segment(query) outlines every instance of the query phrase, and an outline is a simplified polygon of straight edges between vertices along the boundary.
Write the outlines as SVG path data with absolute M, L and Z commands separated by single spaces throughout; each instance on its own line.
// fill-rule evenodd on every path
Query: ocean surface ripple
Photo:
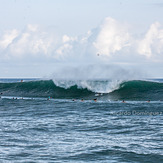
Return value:
M 102 162 L 154 162 L 161 163 L 163 160 L 163 156 L 162 152 L 163 148 L 163 144 L 162 140 L 163 136 L 163 102 L 157 102 L 145 103 L 141 102 L 130 102 L 126 103 L 118 102 L 103 102 L 85 101 L 57 100 L 35 99 L 12 99 L 2 98 L 0 101 L 0 143 L 0 161 L 17 162 Z
M 111 163 L 163 163 L 163 101 L 159 100 L 143 101 L 145 100 L 127 100 L 123 103 L 122 100 L 110 100 L 107 95 L 104 99 L 97 97 L 97 101 L 88 98 L 82 101 L 80 98 L 76 99 L 63 98 L 59 99 L 55 98 L 39 97 L 18 97 L 6 96 L 3 94 L 0 99 L 0 162 L 30 162 L 34 163 L 43 162 L 53 162 L 57 163 L 70 162 L 75 163 L 77 162 L 82 163 L 86 162 Z M 155 84 L 155 88 L 159 89 Z

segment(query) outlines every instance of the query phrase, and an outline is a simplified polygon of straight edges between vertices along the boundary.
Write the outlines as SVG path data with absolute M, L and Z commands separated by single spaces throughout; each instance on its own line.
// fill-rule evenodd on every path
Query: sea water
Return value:
M 0 92 L 2 93 L 0 101 L 0 162 L 56 162 L 60 163 L 64 162 L 81 163 L 87 162 L 110 163 L 144 163 L 163 163 L 163 103 L 162 92 L 163 88 L 162 81 L 127 81 L 120 83 L 116 89 L 108 93 L 94 92 L 90 89 L 76 85 L 70 85 L 70 87 L 65 88 L 56 84 L 51 80 L 25 80 L 21 83 L 19 79 L 2 79 L 0 85 Z M 98 86 L 99 80 L 90 86 Z

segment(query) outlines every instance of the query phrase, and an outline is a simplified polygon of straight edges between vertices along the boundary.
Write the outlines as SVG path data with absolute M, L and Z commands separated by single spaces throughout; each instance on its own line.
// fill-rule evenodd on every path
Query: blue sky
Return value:
M 137 71 L 143 71 L 146 77 L 163 77 L 163 17 L 163 4 L 162 0 L 84 0 L 80 1 L 78 0 L 0 0 L 0 59 L 0 77 L 42 77 L 51 75 L 58 71 L 64 67 L 69 66 L 84 67 L 88 65 L 113 65 L 125 69 L 133 69 L 133 74 Z M 100 56 L 96 56 L 99 52 Z

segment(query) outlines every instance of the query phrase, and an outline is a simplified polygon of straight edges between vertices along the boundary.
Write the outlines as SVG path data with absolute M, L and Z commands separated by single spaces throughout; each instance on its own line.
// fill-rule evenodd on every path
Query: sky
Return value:
M 103 78 L 107 77 L 111 78 L 127 76 L 141 78 L 163 78 L 163 0 L 81 0 L 83 1 L 75 0 L 0 0 L 0 78 L 48 77 L 52 76 L 60 78 L 69 77 L 76 77 L 76 74 L 83 77 L 90 76 L 96 78 L 100 77 Z M 76 73 L 72 69 L 76 69 Z

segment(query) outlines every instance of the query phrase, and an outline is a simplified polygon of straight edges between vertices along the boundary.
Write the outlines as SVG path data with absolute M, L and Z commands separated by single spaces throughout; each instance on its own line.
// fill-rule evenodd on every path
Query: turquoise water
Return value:
M 147 163 L 151 162 L 156 163 L 163 163 L 163 157 L 163 103 L 160 99 L 161 97 L 162 83 L 149 83 L 143 88 L 139 88 L 131 82 L 115 91 L 97 96 L 97 92 L 93 92 L 85 88 L 82 90 L 76 87 L 66 89 L 62 87 L 54 86 L 52 81 L 42 81 L 40 89 L 40 81 L 33 81 L 32 86 L 27 83 L 18 83 L 17 81 L 11 82 L 9 87 L 9 81 L 0 83 L 0 89 L 2 94 L 0 101 L 0 162 L 75 162 L 85 163 L 83 162 L 117 163 L 121 162 L 128 163 Z M 131 92 L 143 89 L 142 96 L 147 91 L 147 100 L 150 96 L 150 102 L 141 99 L 135 94 L 129 98 L 125 99 L 128 85 L 132 85 Z M 48 99 L 49 95 L 56 95 L 53 91 L 57 88 L 60 92 L 59 98 L 52 97 Z M 62 96 L 65 89 L 67 96 Z M 155 95 L 158 94 L 160 98 L 156 99 Z M 97 97 L 97 103 L 92 99 Z M 78 95 L 75 99 L 76 92 L 78 92 Z M 121 102 L 124 98 L 125 103 Z M 147 86 L 148 84 L 152 84 L 152 86 Z M 29 87 L 25 90 L 25 86 Z M 84 101 L 80 100 L 84 97 Z M 150 91 L 146 89 L 149 87 Z M 151 93 L 149 97 L 149 92 Z

